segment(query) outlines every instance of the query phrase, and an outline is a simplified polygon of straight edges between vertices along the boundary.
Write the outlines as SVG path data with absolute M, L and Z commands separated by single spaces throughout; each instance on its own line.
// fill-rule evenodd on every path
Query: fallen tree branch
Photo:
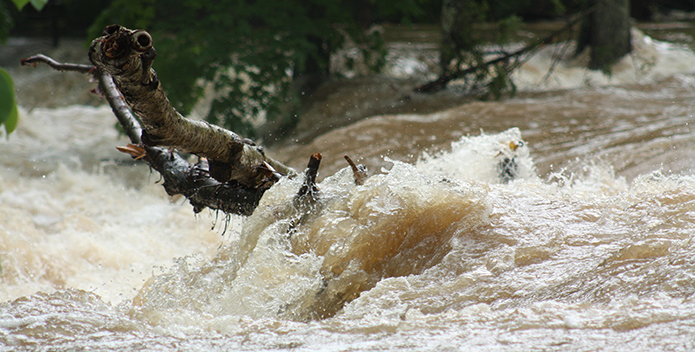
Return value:
M 532 52 L 547 44 L 552 42 L 562 34 L 569 30 L 580 21 L 587 17 L 596 10 L 597 6 L 594 6 L 580 13 L 569 20 L 565 26 L 537 42 L 529 44 L 522 48 L 510 53 L 506 53 L 499 57 L 465 69 L 458 69 L 447 71 L 435 80 L 414 88 L 415 93 L 433 93 L 445 89 L 452 80 L 458 79 L 474 73 L 484 68 L 516 59 L 527 53 Z M 508 70 L 507 74 L 511 74 L 512 70 Z M 519 67 L 516 64 L 514 68 Z
M 295 196 L 293 200 L 293 206 L 297 209 L 299 216 L 292 221 L 288 229 L 288 236 L 292 237 L 299 225 L 305 223 L 317 210 L 319 190 L 316 184 L 316 178 L 318 175 L 318 171 L 322 157 L 321 153 L 314 153 L 311 156 L 306 169 L 304 183 Z
M 164 181 L 163 185 L 167 193 L 172 196 L 181 194 L 188 198 L 196 213 L 201 212 L 206 207 L 215 210 L 220 210 L 229 214 L 250 215 L 255 210 L 262 195 L 272 184 L 267 183 L 258 187 L 249 187 L 235 181 L 221 182 L 211 177 L 208 164 L 204 159 L 196 165 L 191 165 L 178 154 L 158 147 L 145 146 L 141 144 L 142 129 L 138 120 L 132 113 L 117 88 L 110 75 L 99 71 L 93 66 L 58 62 L 46 55 L 36 55 L 29 58 L 21 60 L 21 65 L 35 65 L 40 62 L 60 71 L 69 71 L 94 74 L 99 81 L 101 89 L 119 122 L 133 144 L 123 147 L 117 147 L 118 150 L 127 153 L 137 160 L 142 160 L 161 174 Z M 274 176 L 273 180 L 277 180 L 277 175 Z
M 21 65 L 26 66 L 30 65 L 34 66 L 38 63 L 42 63 L 46 64 L 50 67 L 59 71 L 68 71 L 84 73 L 93 73 L 99 82 L 101 90 L 116 116 L 132 143 L 139 144 L 141 141 L 142 130 L 138 121 L 132 114 L 117 88 L 111 76 L 100 72 L 92 65 L 88 65 L 68 63 L 61 63 L 45 55 L 39 54 L 25 59 L 21 59 Z
M 315 201 L 315 196 L 318 192 L 318 188 L 316 185 L 316 178 L 318 174 L 318 171 L 322 157 L 321 153 L 312 154 L 308 163 L 305 173 L 305 178 L 304 183 L 300 189 L 295 199 L 296 201 L 300 201 L 304 199 L 310 199 L 310 203 L 311 202 Z
M 102 73 L 111 75 L 118 89 L 134 114 L 141 122 L 144 130 L 142 142 L 149 146 L 168 146 L 209 159 L 210 175 L 221 182 L 234 181 L 250 187 L 258 187 L 269 182 L 265 170 L 269 164 L 273 171 L 285 175 L 295 175 L 294 171 L 281 163 L 266 156 L 262 148 L 246 143 L 233 132 L 206 122 L 187 119 L 176 111 L 166 97 L 152 65 L 156 55 L 151 36 L 145 30 L 131 30 L 118 25 L 113 25 L 106 28 L 103 36 L 93 40 L 89 50 L 89 59 Z
M 146 147 L 148 164 L 160 173 L 164 180 L 165 191 L 171 196 L 181 194 L 188 198 L 195 212 L 198 213 L 207 207 L 211 209 L 218 210 L 231 214 L 248 215 L 252 214 L 266 189 L 260 189 L 247 187 L 237 182 L 230 182 L 222 183 L 209 176 L 208 166 L 203 158 L 197 165 L 191 165 L 178 154 L 156 147 Z

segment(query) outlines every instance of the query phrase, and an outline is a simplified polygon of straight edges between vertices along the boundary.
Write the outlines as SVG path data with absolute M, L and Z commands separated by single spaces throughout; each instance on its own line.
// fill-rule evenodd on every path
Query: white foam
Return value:
M 432 175 L 437 175 L 454 180 L 476 180 L 494 183 L 509 181 L 513 179 L 523 179 L 530 180 L 536 178 L 534 165 L 527 146 L 522 137 L 519 128 L 512 128 L 501 133 L 489 135 L 482 132 L 479 136 L 465 136 L 451 144 L 451 149 L 434 155 L 424 152 L 415 165 L 421 173 Z
M 590 86 L 617 85 L 631 83 L 648 83 L 658 81 L 677 74 L 686 74 L 695 72 L 695 53 L 685 46 L 655 40 L 638 30 L 633 28 L 631 32 L 632 38 L 632 52 L 624 57 L 612 67 L 612 73 L 607 75 L 600 71 L 587 69 L 588 61 L 588 52 L 582 53 L 577 57 L 573 57 L 574 49 L 574 42 L 567 42 L 545 45 L 526 62 L 516 70 L 512 76 L 517 88 L 521 90 L 533 90 L 566 89 Z M 557 61 L 554 67 L 553 61 Z M 548 72 L 552 73 L 548 78 Z

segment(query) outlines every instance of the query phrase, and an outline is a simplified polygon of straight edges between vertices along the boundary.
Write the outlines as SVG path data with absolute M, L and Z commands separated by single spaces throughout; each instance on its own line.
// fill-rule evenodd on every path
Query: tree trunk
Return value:
M 610 67 L 625 55 L 631 51 L 630 18 L 629 0 L 592 0 L 591 4 L 596 6 L 596 10 L 591 15 L 583 24 L 578 42 L 576 54 L 580 53 L 587 47 L 591 48 L 589 68 L 595 70 L 601 69 L 605 72 L 610 72 Z

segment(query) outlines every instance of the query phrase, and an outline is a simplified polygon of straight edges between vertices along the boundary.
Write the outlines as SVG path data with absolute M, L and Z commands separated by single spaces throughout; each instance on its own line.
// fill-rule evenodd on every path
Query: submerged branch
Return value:
M 365 180 L 368 176 L 366 167 L 362 164 L 356 165 L 348 155 L 345 155 L 344 157 L 350 166 L 353 172 L 354 180 L 356 185 L 363 185 Z
M 316 184 L 316 178 L 318 174 L 318 171 L 322 157 L 321 153 L 312 154 L 308 163 L 305 173 L 305 178 L 304 183 L 298 192 L 295 198 L 295 203 L 300 204 L 310 203 L 314 203 L 319 190 Z
M 449 83 L 453 80 L 465 77 L 487 67 L 502 63 L 508 62 L 512 60 L 517 60 L 523 55 L 535 51 L 543 46 L 556 40 L 559 36 L 573 28 L 577 23 L 587 17 L 597 9 L 596 5 L 578 14 L 568 21 L 566 25 L 560 29 L 552 33 L 546 37 L 534 43 L 529 44 L 520 49 L 510 53 L 506 53 L 499 57 L 465 69 L 457 69 L 444 72 L 440 77 L 435 80 L 415 88 L 414 91 L 417 93 L 433 93 L 445 89 Z M 512 70 L 508 70 L 507 75 L 511 74 Z M 517 64 L 513 69 L 519 66 Z
M 319 152 L 311 155 L 309 162 L 305 171 L 305 177 L 304 182 L 295 196 L 293 200 L 294 207 L 298 210 L 299 216 L 292 221 L 288 229 L 288 234 L 290 238 L 295 233 L 298 226 L 304 223 L 314 214 L 318 213 L 317 208 L 318 202 L 319 190 L 316 184 L 316 179 L 322 156 Z

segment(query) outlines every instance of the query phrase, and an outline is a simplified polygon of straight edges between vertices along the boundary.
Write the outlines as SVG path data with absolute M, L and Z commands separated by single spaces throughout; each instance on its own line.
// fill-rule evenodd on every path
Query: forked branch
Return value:
M 262 149 L 242 139 L 232 131 L 200 121 L 190 120 L 179 114 L 169 102 L 152 67 L 156 54 L 150 34 L 141 30 L 132 30 L 115 25 L 106 28 L 103 36 L 94 40 L 89 51 L 89 57 L 94 66 L 58 62 L 44 55 L 38 55 L 22 60 L 22 65 L 34 65 L 44 63 L 57 70 L 90 73 L 99 81 L 99 90 L 105 97 L 132 144 L 116 148 L 137 160 L 142 160 L 162 175 L 166 192 L 171 196 L 181 194 L 188 198 L 196 213 L 208 208 L 234 214 L 249 215 L 255 210 L 264 192 L 282 177 L 297 175 L 293 170 L 266 156 Z M 294 200 L 308 215 L 319 193 L 316 183 L 321 154 L 317 153 L 311 156 L 305 175 L 305 181 Z M 166 146 L 196 154 L 201 160 L 193 166 L 174 151 L 164 149 L 157 146 Z M 355 182 L 361 184 L 366 176 L 366 170 L 355 165 L 347 158 L 355 173 Z

